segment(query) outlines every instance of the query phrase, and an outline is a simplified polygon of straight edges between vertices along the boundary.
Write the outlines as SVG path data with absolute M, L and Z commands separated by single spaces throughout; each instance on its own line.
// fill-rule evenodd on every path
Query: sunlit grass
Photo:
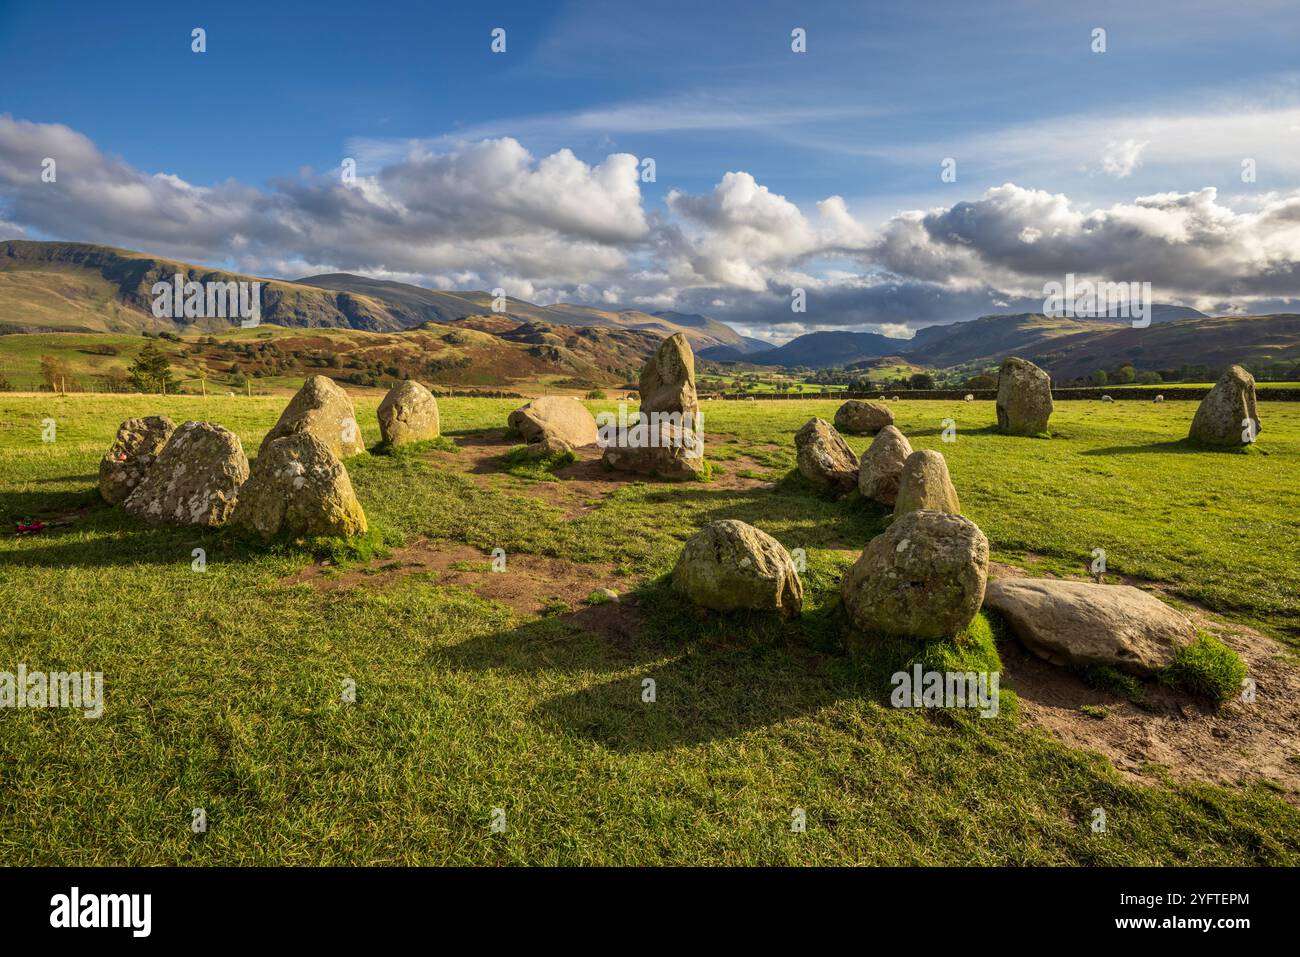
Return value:
M 837 501 L 815 494 L 793 473 L 792 433 L 813 414 L 832 418 L 836 402 L 704 403 L 706 432 L 761 464 L 776 487 L 733 490 L 718 484 L 621 481 L 578 519 L 527 494 L 537 480 L 500 471 L 481 484 L 432 451 L 355 457 L 347 467 L 384 548 L 425 539 L 564 559 L 593 566 L 592 581 L 566 603 L 579 614 L 525 618 L 426 572 L 330 590 L 283 582 L 314 560 L 310 547 L 261 548 L 216 531 L 142 527 L 96 501 L 96 464 L 121 418 L 152 413 L 214 420 L 234 429 L 252 454 L 284 404 L 280 398 L 0 397 L 0 520 L 32 515 L 70 521 L 36 537 L 0 537 L 0 666 L 104 671 L 107 710 L 97 722 L 59 711 L 0 711 L 0 859 L 6 863 L 125 864 L 619 863 L 850 864 L 1052 863 L 1056 864 L 1293 863 L 1300 859 L 1300 813 L 1265 787 L 1139 786 L 1123 779 L 1101 758 L 1064 748 L 1005 713 L 996 720 L 953 720 L 889 708 L 885 658 L 847 654 L 838 576 L 888 516 L 855 495 Z M 943 450 L 966 512 L 989 536 L 995 559 L 1078 575 L 1102 546 L 1112 573 L 1162 580 L 1228 618 L 1254 623 L 1289 642 L 1300 636 L 1297 497 L 1300 417 L 1288 404 L 1267 404 L 1259 447 L 1245 452 L 1206 452 L 1182 444 L 1195 404 L 1060 403 L 1050 439 L 1015 439 L 992 433 L 992 403 L 891 402 L 913 446 Z M 749 521 L 807 555 L 805 615 L 789 623 L 765 615 L 709 616 L 684 605 L 661 580 L 695 528 L 722 517 Z M 638 603 L 642 630 L 625 640 L 583 626 L 600 567 L 621 571 Z M 439 406 L 448 437 L 503 426 L 513 400 L 442 399 Z M 915 651 L 925 662 L 996 662 L 995 635 L 983 618 L 967 638 Z M 367 444 L 377 444 L 376 396 L 356 403 Z M 189 830 L 191 808 L 206 808 L 210 831 L 200 839 Z M 508 815 L 505 835 L 490 834 L 489 816 L 498 806 Z M 1106 808 L 1108 833 L 1090 830 L 1094 807 Z M 193 548 L 206 549 L 207 572 L 190 571 Z M 793 809 L 807 812 L 807 833 L 790 831 Z M 57 442 L 41 442 L 44 419 L 56 420 Z M 943 419 L 956 420 L 957 442 L 942 442 Z M 345 680 L 356 682 L 356 703 L 341 700 Z M 645 680 L 654 680 L 655 703 L 642 700 Z

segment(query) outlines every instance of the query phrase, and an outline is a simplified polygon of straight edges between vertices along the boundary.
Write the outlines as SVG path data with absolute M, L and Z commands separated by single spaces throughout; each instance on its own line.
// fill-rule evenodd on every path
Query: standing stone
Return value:
M 1038 435 L 1047 431 L 1049 418 L 1053 410 L 1050 378 L 1047 373 L 1029 361 L 1016 357 L 1009 357 L 1003 361 L 999 373 L 996 407 L 999 430 L 1016 435 Z
M 286 407 L 275 426 L 263 439 L 260 449 L 265 450 L 270 443 L 281 437 L 301 432 L 308 432 L 318 438 L 339 459 L 366 451 L 351 399 L 345 391 L 331 379 L 322 375 L 313 375 L 307 379 L 304 385 Z
M 906 460 L 902 469 L 895 504 L 895 514 L 923 510 L 956 514 L 960 513 L 959 499 L 951 481 L 944 456 L 939 451 L 924 450 L 911 453 Z
M 563 396 L 545 396 L 530 401 L 509 415 L 507 423 L 509 429 L 519 434 L 526 443 L 563 443 L 569 447 L 576 448 L 596 443 L 598 436 L 596 421 L 588 409 L 576 398 Z
M 1256 403 L 1255 380 L 1251 374 L 1239 366 L 1233 365 L 1226 370 L 1212 389 L 1199 404 L 1190 429 L 1190 438 L 1203 443 L 1227 446 L 1241 446 L 1247 444 L 1248 418 L 1253 424 L 1253 434 L 1257 436 L 1261 429 Z
M 1002 615 L 1015 635 L 1034 653 L 1056 664 L 1074 666 L 1106 665 L 1140 676 L 1149 676 L 1173 663 L 1177 651 L 1196 640 L 1197 630 L 1189 619 L 1154 596 L 1132 586 L 1103 584 L 1076 580 L 1013 578 L 988 583 L 984 605 Z
M 437 438 L 440 433 L 439 411 L 436 399 L 431 392 L 418 382 L 406 380 L 392 388 L 378 407 L 377 415 L 383 441 L 392 447 Z
M 298 535 L 343 537 L 364 533 L 367 528 L 366 516 L 356 497 L 345 467 L 319 439 L 306 431 L 275 439 L 261 451 L 253 465 L 251 476 L 241 489 L 231 521 L 234 525 L 253 529 L 266 540 L 283 532 Z
M 915 511 L 897 518 L 885 532 L 872 539 L 843 580 L 841 590 L 845 606 L 854 624 L 866 633 L 927 639 L 952 636 L 969 625 L 983 602 L 988 566 L 988 541 L 978 527 L 963 516 L 929 511 Z
M 802 587 L 790 555 L 773 537 L 741 521 L 728 519 L 708 524 L 687 542 L 672 575 L 673 586 L 700 606 L 725 612 L 743 609 L 773 610 L 787 616 L 799 615 L 802 607 Z
M 798 430 L 795 436 L 798 469 L 810 482 L 840 492 L 848 492 L 858 483 L 859 459 L 835 429 L 824 420 L 815 417 Z
M 135 518 L 154 523 L 215 526 L 224 523 L 234 509 L 239 489 L 249 476 L 249 465 L 238 436 L 223 427 L 212 423 L 189 421 L 176 429 L 145 476 L 125 502 L 124 509 Z
M 842 433 L 861 435 L 876 435 L 881 429 L 894 424 L 894 415 L 888 407 L 877 403 L 865 400 L 851 399 L 843 403 L 836 412 L 834 419 L 834 427 Z
M 103 499 L 110 504 L 118 504 L 124 501 L 143 479 L 176 428 L 175 422 L 165 416 L 151 416 L 128 419 L 120 425 L 114 441 L 101 460 L 99 471 L 99 487 Z
M 694 356 L 688 341 L 683 334 L 677 333 L 664 340 L 644 368 L 639 381 L 640 409 L 642 413 L 661 412 L 697 415 L 699 410 L 695 379 Z
M 861 458 L 858 482 L 858 487 L 861 495 L 887 505 L 895 505 L 904 464 L 913 451 L 907 438 L 894 426 L 886 425 L 877 435 Z
M 706 470 L 703 455 L 703 425 L 696 391 L 693 352 L 685 336 L 679 333 L 665 339 L 643 369 L 639 382 L 639 416 L 626 431 L 603 426 L 600 443 L 604 449 L 603 460 L 609 468 L 670 479 L 700 477 Z

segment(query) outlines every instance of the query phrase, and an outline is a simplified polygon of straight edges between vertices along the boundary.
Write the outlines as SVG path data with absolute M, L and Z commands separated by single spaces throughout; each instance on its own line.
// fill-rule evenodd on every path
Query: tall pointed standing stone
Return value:
M 666 478 L 696 478 L 706 472 L 703 456 L 703 428 L 696 389 L 693 352 L 685 336 L 679 333 L 665 339 L 645 366 L 639 381 L 641 423 L 607 440 L 602 429 L 603 460 L 609 468 Z
M 642 412 L 676 412 L 698 414 L 699 408 L 695 379 L 694 356 L 688 341 L 683 334 L 677 333 L 665 339 L 642 371 L 639 382 L 640 408 Z

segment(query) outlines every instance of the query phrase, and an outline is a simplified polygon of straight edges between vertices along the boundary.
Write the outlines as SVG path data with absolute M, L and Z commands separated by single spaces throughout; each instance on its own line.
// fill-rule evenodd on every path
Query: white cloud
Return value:
M 419 144 L 347 187 L 336 170 L 275 180 L 263 189 L 232 181 L 198 187 L 172 171 L 147 172 L 101 152 L 87 137 L 62 125 L 29 123 L 0 115 L 0 232 L 106 243 L 203 263 L 230 263 L 247 272 L 288 277 L 343 270 L 439 288 L 505 288 L 510 295 L 544 302 L 573 301 L 708 313 L 756 329 L 865 327 L 899 331 L 989 312 L 1036 309 L 1044 282 L 1066 276 L 1152 283 L 1157 300 L 1249 310 L 1252 303 L 1300 297 L 1300 193 L 1274 189 L 1224 198 L 1213 188 L 1157 193 L 1095 209 L 1066 195 L 1005 183 L 972 200 L 891 215 L 879 226 L 865 221 L 838 195 L 804 208 L 741 169 L 724 173 L 712 189 L 698 194 L 672 190 L 662 210 L 647 210 L 634 157 L 620 152 L 588 164 L 564 148 L 538 158 L 511 137 L 457 143 L 436 151 Z M 1139 139 L 1112 150 L 1117 171 L 1146 159 Z M 789 292 L 799 286 L 807 292 L 808 314 L 791 319 Z M 57 183 L 40 182 L 41 160 L 58 160 Z
M 0 115 L 0 195 L 10 204 L 9 218 L 47 234 L 93 242 L 104 242 L 202 261 L 233 260 L 249 270 L 290 259 L 345 270 L 429 276 L 435 273 L 470 272 L 488 279 L 509 277 L 574 282 L 617 274 L 627 267 L 626 249 L 647 238 L 650 228 L 642 206 L 635 157 L 615 153 L 596 165 L 585 164 L 565 149 L 536 160 L 514 139 L 485 140 L 438 155 L 415 149 L 405 160 L 344 186 L 338 171 L 306 178 L 275 180 L 268 192 L 232 182 L 202 188 L 171 174 L 148 174 L 100 152 L 88 138 L 61 125 L 28 123 Z M 42 183 L 39 174 L 43 157 L 57 160 L 57 182 Z
M 1102 155 L 1102 167 L 1105 174 L 1121 179 L 1130 176 L 1141 163 L 1141 156 L 1144 149 L 1149 145 L 1149 141 L 1140 141 L 1133 139 L 1128 139 L 1121 142 L 1112 141 L 1107 144 Z
M 1061 195 L 1007 184 L 988 190 L 983 198 L 924 214 L 908 213 L 889 222 L 872 256 L 896 274 L 922 280 L 992 285 L 1026 296 L 1048 279 L 1060 280 L 1068 273 L 1111 281 L 1152 281 L 1157 299 L 1213 295 L 1300 296 L 1300 191 L 1280 196 L 1250 212 L 1238 212 L 1220 202 L 1214 187 L 1186 193 L 1161 193 L 1090 211 Z M 1025 230 L 1032 230 L 1033 243 L 1025 243 Z

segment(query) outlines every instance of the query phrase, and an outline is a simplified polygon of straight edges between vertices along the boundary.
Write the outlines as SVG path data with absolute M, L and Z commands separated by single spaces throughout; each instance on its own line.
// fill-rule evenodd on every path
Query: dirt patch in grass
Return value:
M 774 483 L 736 473 L 748 471 L 765 472 L 767 467 L 743 455 L 715 464 L 714 478 L 707 483 L 662 480 L 606 468 L 601 460 L 601 450 L 594 445 L 575 450 L 576 461 L 554 471 L 555 481 L 526 479 L 508 474 L 500 458 L 521 443 L 502 429 L 455 437 L 456 451 L 432 451 L 426 454 L 429 459 L 468 476 L 479 485 L 509 491 L 542 501 L 564 511 L 566 518 L 574 518 L 598 508 L 620 488 L 630 483 L 647 482 L 661 484 L 667 488 L 678 486 L 732 491 L 774 487 Z M 705 458 L 711 442 L 721 443 L 721 437 L 706 434 Z
M 1284 647 L 1256 630 L 1237 624 L 1224 624 L 1199 607 L 1180 599 L 1183 609 L 1200 628 L 1222 641 L 1240 656 L 1257 686 L 1253 705 L 1234 698 L 1218 708 L 1152 681 L 1142 682 L 1142 699 L 1136 702 L 1112 692 L 1088 686 L 1077 674 L 1042 660 L 1012 639 L 999 646 L 1005 670 L 1002 683 L 1019 694 L 1025 723 L 1047 731 L 1070 746 L 1102 753 L 1122 774 L 1148 783 L 1165 778 L 1233 786 L 1255 781 L 1268 782 L 1290 803 L 1300 804 L 1300 670 L 1289 660 Z M 993 564 L 991 578 L 1026 577 L 1024 569 Z
M 505 571 L 493 572 L 491 555 L 471 546 L 422 539 L 365 565 L 340 568 L 327 562 L 315 563 L 280 581 L 285 585 L 306 583 L 325 591 L 355 588 L 379 588 L 411 574 L 432 573 L 437 586 L 463 586 L 484 599 L 497 601 L 524 615 L 572 614 L 576 622 L 592 630 L 617 636 L 634 636 L 638 627 L 634 611 L 635 597 L 623 594 L 634 586 L 633 580 L 616 574 L 614 564 L 581 564 L 564 559 L 524 554 L 507 555 Z M 588 606 L 585 599 L 600 588 L 609 588 L 619 593 L 621 601 Z

